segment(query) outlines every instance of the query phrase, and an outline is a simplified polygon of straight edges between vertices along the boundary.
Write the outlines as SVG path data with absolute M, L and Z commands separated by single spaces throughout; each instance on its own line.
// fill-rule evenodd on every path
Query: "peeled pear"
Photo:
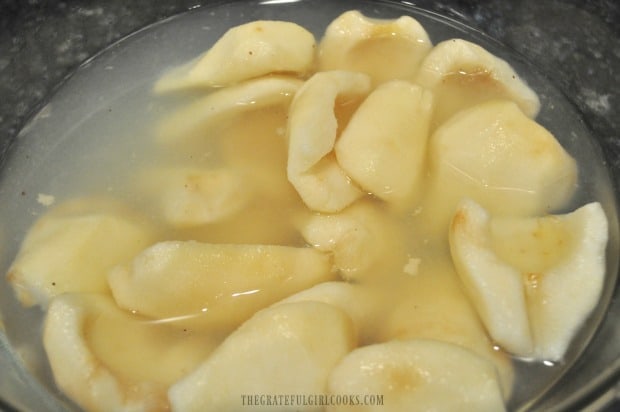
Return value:
M 359 280 L 382 275 L 372 269 L 380 267 L 398 266 L 404 258 L 403 237 L 396 221 L 391 219 L 382 205 L 375 202 L 365 201 L 359 201 L 337 214 L 313 214 L 304 219 L 300 219 L 300 231 L 306 241 L 319 250 L 332 253 L 334 257 L 334 266 L 345 280 Z
M 354 328 L 350 319 L 340 310 L 328 304 L 317 302 L 298 302 L 277 305 L 258 312 L 228 337 L 205 362 L 192 373 L 171 387 L 168 393 L 173 411 L 200 411 L 235 412 L 248 408 L 247 397 L 263 394 L 267 395 L 282 394 L 324 394 L 328 375 L 337 362 L 352 349 L 356 343 Z M 304 411 L 321 411 L 322 406 L 304 407 Z M 273 410 L 273 406 L 266 406 L 249 409 Z M 299 410 L 300 405 L 294 405 L 295 410 Z
M 303 83 L 300 79 L 284 76 L 269 76 L 250 80 L 224 88 L 215 90 L 182 108 L 165 118 L 158 127 L 158 138 L 161 143 L 170 144 L 176 144 L 200 140 L 207 140 L 208 136 L 213 133 L 213 129 L 227 121 L 247 115 L 247 112 L 273 106 L 283 105 L 288 106 L 296 92 Z
M 155 242 L 156 234 L 152 227 L 142 219 L 113 202 L 84 200 L 62 204 L 41 217 L 30 229 L 23 241 L 18 254 L 8 270 L 7 279 L 12 285 L 20 302 L 26 306 L 39 305 L 45 308 L 52 297 L 67 292 L 109 292 L 106 275 L 109 269 L 130 259 L 144 248 Z
M 299 196 L 288 180 L 286 173 L 288 157 L 288 144 L 286 134 L 289 105 L 283 104 L 246 113 L 243 117 L 243 121 L 231 122 L 219 136 L 217 150 L 227 168 L 232 168 L 243 173 L 247 185 L 253 188 L 258 194 L 269 196 L 273 201 L 284 205 L 291 201 L 300 202 Z
M 344 119 L 338 117 L 338 106 L 347 106 L 365 97 L 370 90 L 370 79 L 366 74 L 344 71 L 317 72 L 300 89 L 295 96 L 289 110 L 288 133 L 289 148 L 288 153 L 287 175 L 290 182 L 294 186 L 304 202 L 311 210 L 329 213 L 338 212 L 362 196 L 363 192 L 355 185 L 338 164 L 332 151 Z
M 522 274 L 515 268 L 502 262 L 493 252 L 488 231 L 488 215 L 482 208 L 470 200 L 462 204 L 455 214 L 450 229 L 451 254 L 460 277 L 471 300 L 493 340 L 509 352 L 517 354 L 532 354 L 533 346 L 527 314 L 527 305 L 524 292 Z
M 544 214 L 564 206 L 572 196 L 576 188 L 577 172 L 576 162 L 566 151 L 549 131 L 523 114 L 515 103 L 507 101 L 492 101 L 480 104 L 458 113 L 434 132 L 429 143 L 430 181 L 426 207 L 432 208 L 441 224 L 441 230 L 445 230 L 452 214 L 461 199 L 465 197 L 473 199 L 491 212 L 519 216 Z
M 367 289 L 351 283 L 340 281 L 331 281 L 322 283 L 292 295 L 276 303 L 275 305 L 306 301 L 321 302 L 331 305 L 340 309 L 350 317 L 354 325 L 360 340 L 363 341 L 374 332 L 374 325 L 369 322 L 369 318 L 378 300 Z
M 556 361 L 562 359 L 574 336 L 597 304 L 601 293 L 605 274 L 605 252 L 608 235 L 607 220 L 600 203 L 590 203 L 570 213 L 531 218 L 495 217 L 471 200 L 465 200 L 454 214 L 449 236 L 452 258 L 470 299 L 475 306 L 491 337 L 506 350 L 520 357 Z
M 265 245 L 211 244 L 192 241 L 164 241 L 143 251 L 129 264 L 118 266 L 111 271 L 108 278 L 113 295 L 120 307 L 152 318 L 166 319 L 179 325 L 230 331 L 261 309 L 287 296 L 322 282 L 333 279 L 330 256 L 311 248 Z
M 328 382 L 329 393 L 336 395 L 349 395 L 364 397 L 359 405 L 336 405 L 327 407 L 327 411 L 388 411 L 392 412 L 427 411 L 452 411 L 493 412 L 505 410 L 496 371 L 492 363 L 468 350 L 453 344 L 432 340 L 416 339 L 415 340 L 395 341 L 365 346 L 354 350 L 342 359 L 330 374 Z M 381 397 L 375 398 L 376 404 L 372 404 L 370 396 Z
M 337 307 L 345 312 L 353 319 L 360 316 L 353 316 L 353 312 L 357 309 L 354 305 L 356 293 L 359 293 L 359 288 L 349 283 L 340 281 L 331 281 L 318 284 L 310 288 L 301 291 L 285 298 L 274 305 L 278 305 L 287 303 L 311 301 L 316 302 L 322 302 Z
M 195 61 L 185 66 L 172 71 L 160 79 L 155 86 L 155 93 L 162 93 L 184 89 L 227 86 L 246 80 L 274 73 L 284 73 L 302 76 L 309 72 L 314 63 L 316 44 L 314 37 L 308 30 L 292 22 L 259 20 L 240 25 L 230 29 L 205 53 Z
M 431 93 L 409 82 L 394 79 L 375 88 L 355 112 L 335 145 L 335 151 L 338 162 L 345 172 L 363 189 L 386 201 L 402 206 L 409 205 L 413 197 L 420 192 L 420 180 L 425 170 L 426 146 L 433 107 L 433 98 Z
M 251 197 L 251 192 L 244 183 L 248 180 L 242 173 L 228 168 L 161 168 L 147 171 L 142 178 L 142 187 L 147 189 L 151 196 L 158 205 L 158 209 L 165 222 L 173 227 L 186 227 L 199 226 L 224 220 L 238 213 L 246 207 Z
M 507 62 L 489 52 L 480 46 L 462 39 L 450 39 L 437 44 L 424 59 L 421 64 L 415 80 L 416 83 L 433 91 L 436 98 L 436 107 L 433 120 L 433 128 L 439 126 L 460 110 L 468 108 L 485 101 L 503 99 L 515 102 L 528 117 L 533 118 L 538 114 L 540 107 L 540 101 L 536 94 L 517 74 Z
M 407 80 L 413 80 L 421 61 L 431 49 L 432 44 L 425 30 L 416 20 L 409 16 L 403 16 L 393 20 L 383 19 L 375 19 L 364 16 L 359 11 L 351 10 L 342 14 L 329 24 L 320 43 L 318 56 L 319 70 L 345 70 L 362 72 L 370 75 L 375 85 L 385 81 L 396 79 Z
M 81 407 L 90 411 L 155 411 L 168 410 L 167 390 L 169 386 L 189 373 L 203 361 L 215 347 L 216 341 L 207 335 L 179 329 L 122 311 L 117 307 L 109 296 L 98 294 L 69 293 L 52 299 L 46 317 L 43 338 L 45 350 L 57 385 Z
M 375 341 L 384 342 L 395 340 L 428 339 L 450 343 L 464 348 L 491 362 L 496 368 L 504 399 L 507 400 L 512 392 L 514 380 L 514 372 L 511 361 L 506 352 L 497 349 L 495 344 L 488 336 L 485 327 L 468 297 L 463 291 L 460 280 L 448 257 L 437 258 L 432 254 L 421 254 L 421 261 L 417 274 L 408 278 L 407 282 L 398 284 L 395 291 L 385 299 L 380 307 L 387 309 L 377 328 Z

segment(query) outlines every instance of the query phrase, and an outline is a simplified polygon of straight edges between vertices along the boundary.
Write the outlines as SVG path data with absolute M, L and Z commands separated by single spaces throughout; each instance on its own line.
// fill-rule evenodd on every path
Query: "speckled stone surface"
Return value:
M 463 0 L 417 1 L 412 4 L 446 15 L 486 33 L 516 50 L 546 73 L 579 108 L 591 130 L 602 146 L 616 184 L 620 186 L 620 4 L 617 0 L 527 0 L 505 1 Z M 0 0 L 0 164 L 21 126 L 61 81 L 81 63 L 103 48 L 124 36 L 150 23 L 204 4 L 217 3 L 204 0 L 109 0 L 103 1 L 81 0 L 54 1 L 36 0 Z M 620 316 L 620 305 L 616 301 L 614 316 Z M 583 373 L 591 373 L 585 364 Z

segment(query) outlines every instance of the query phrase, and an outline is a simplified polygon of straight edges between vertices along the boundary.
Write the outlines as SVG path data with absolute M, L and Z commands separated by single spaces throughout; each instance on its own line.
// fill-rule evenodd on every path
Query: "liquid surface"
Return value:
M 261 193 L 254 201 L 253 207 L 225 222 L 213 225 L 206 229 L 167 229 L 164 238 L 220 243 L 280 244 L 302 246 L 304 242 L 295 223 L 306 208 L 281 173 L 286 163 L 286 146 L 283 133 L 286 127 L 286 112 L 280 109 L 250 112 L 245 122 L 233 122 L 224 126 L 208 141 L 185 145 L 172 152 L 155 144 L 157 131 L 154 127 L 173 109 L 188 102 L 191 98 L 152 99 L 151 86 L 163 69 L 182 63 L 205 49 L 205 40 L 212 42 L 225 25 L 217 23 L 217 16 L 235 13 L 216 9 L 184 16 L 127 40 L 125 48 L 110 55 L 104 55 L 76 75 L 72 80 L 22 133 L 22 145 L 5 171 L 0 188 L 2 194 L 12 196 L 16 201 L 2 205 L 2 216 L 16 217 L 10 222 L 4 222 L 2 237 L 10 246 L 4 250 L 3 263 L 8 266 L 27 227 L 51 206 L 81 195 L 120 197 L 155 221 L 159 217 L 148 197 L 144 177 L 150 169 L 165 164 L 213 167 L 233 163 L 245 171 L 260 170 L 265 173 L 243 183 L 247 190 Z M 433 335 L 433 330 L 423 319 L 452 318 L 469 312 L 462 324 L 472 323 L 475 333 L 458 331 L 459 325 L 447 325 L 457 330 L 436 332 L 479 343 L 485 339 L 472 308 L 460 291 L 456 275 L 451 267 L 443 236 L 427 224 L 433 212 L 431 208 L 416 208 L 397 213 L 385 211 L 398 228 L 394 237 L 388 240 L 391 252 L 377 271 L 383 274 L 360 284 L 371 296 L 367 304 L 377 309 L 362 337 L 364 343 L 382 342 L 396 337 Z M 552 99 L 557 104 L 550 112 L 545 103 L 539 120 L 552 130 L 571 154 L 576 157 L 582 171 L 579 191 L 574 204 L 604 198 L 605 194 L 587 183 L 605 175 L 600 165 L 590 161 L 594 154 L 583 138 L 588 133 L 579 125 L 566 125 L 565 115 L 571 108 L 562 106 L 560 96 L 533 75 L 529 82 L 546 99 Z M 7 332 L 18 351 L 33 353 L 32 359 L 27 366 L 39 380 L 53 388 L 41 349 L 37 330 L 25 331 L 18 326 L 25 321 L 41 322 L 39 310 L 19 311 L 8 287 L 2 285 L 2 313 L 15 313 L 14 318 L 4 315 Z M 519 408 L 538 396 L 570 365 L 581 343 L 576 342 L 565 363 L 558 365 L 529 364 L 516 360 L 516 388 L 508 404 L 511 409 Z M 435 38 L 464 37 L 460 30 L 422 13 L 418 18 Z M 341 10 L 332 10 L 333 15 L 305 17 L 314 21 L 300 21 L 320 36 L 324 27 Z M 402 327 L 399 312 L 407 314 L 412 310 L 421 311 L 420 325 Z M 83 104 L 77 90 L 101 92 L 99 100 L 89 104 Z M 161 68 L 146 69 L 144 63 L 154 53 L 163 51 Z M 93 334 L 96 350 L 102 353 L 114 351 Z M 274 176 L 277 190 L 265 190 L 263 175 L 267 180 Z M 447 302 L 441 314 L 433 312 L 437 300 Z M 593 325 L 579 337 L 585 343 L 593 329 Z M 415 309 L 407 308 L 413 295 L 419 303 Z M 515 62 L 520 75 L 528 72 L 520 69 L 518 58 Z M 114 82 L 105 77 L 110 70 L 114 75 Z M 511 251 L 499 251 L 510 260 Z M 352 108 L 345 106 L 340 111 L 345 114 Z M 377 202 L 369 201 L 373 207 L 383 207 Z M 247 20 L 257 17 L 240 14 Z

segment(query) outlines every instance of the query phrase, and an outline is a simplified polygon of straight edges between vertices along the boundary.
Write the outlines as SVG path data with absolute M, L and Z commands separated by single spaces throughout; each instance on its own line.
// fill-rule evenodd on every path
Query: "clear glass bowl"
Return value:
M 618 160 L 599 135 L 587 122 L 587 115 L 571 96 L 556 85 L 563 79 L 545 67 L 541 70 L 516 51 L 456 19 L 471 21 L 494 31 L 494 13 L 515 11 L 514 5 L 503 11 L 485 8 L 477 3 L 448 2 L 427 4 L 428 11 L 406 2 L 386 1 L 302 1 L 236 1 L 207 3 L 183 15 L 164 20 L 142 29 L 114 44 L 80 66 L 39 108 L 16 136 L 10 135 L 10 147 L 1 154 L 0 215 L 12 223 L 1 227 L 0 238 L 4 244 L 0 252 L 0 267 L 4 273 L 16 252 L 24 232 L 42 208 L 33 204 L 32 197 L 15 195 L 21 193 L 37 193 L 43 190 L 62 190 L 67 173 L 80 161 L 97 161 L 96 157 L 79 158 L 70 154 L 76 145 L 88 151 L 106 150 L 105 142 L 88 141 L 88 127 L 99 117 L 127 111 L 119 99 L 130 94 L 146 93 L 153 81 L 166 69 L 186 61 L 206 49 L 228 28 L 251 20 L 270 19 L 294 21 L 311 30 L 319 39 L 329 21 L 347 9 L 358 9 L 368 16 L 384 18 L 412 15 L 425 27 L 434 43 L 450 38 L 459 37 L 476 42 L 511 63 L 541 97 L 542 110 L 537 120 L 552 131 L 582 166 L 579 183 L 583 189 L 574 204 L 597 200 L 602 203 L 610 221 L 610 241 L 608 251 L 608 274 L 605 289 L 598 307 L 584 326 L 580 337 L 571 347 L 562 374 L 541 364 L 535 378 L 515 388 L 515 398 L 528 397 L 529 401 L 515 401 L 508 405 L 511 410 L 558 410 L 571 409 L 589 404 L 618 380 L 620 373 L 620 291 L 617 286 L 619 240 L 616 200 L 618 196 Z M 0 337 L 0 398 L 22 410 L 51 411 L 70 410 L 76 407 L 54 388 L 51 373 L 44 359 L 40 341 L 41 312 L 37 309 L 22 309 L 5 282 L 0 282 L 0 309 L 5 327 Z M 149 13 L 156 18 L 166 17 L 186 8 L 182 3 L 173 7 L 153 6 Z M 130 29 L 138 29 L 141 21 L 136 18 L 128 24 Z M 81 11 L 85 15 L 106 9 L 91 8 Z M 174 50 L 173 54 L 157 52 L 158 50 Z M 131 116 L 125 116 L 122 121 L 131 123 Z

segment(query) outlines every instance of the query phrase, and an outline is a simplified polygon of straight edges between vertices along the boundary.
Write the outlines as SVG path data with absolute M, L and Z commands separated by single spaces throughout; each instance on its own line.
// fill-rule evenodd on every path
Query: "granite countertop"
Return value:
M 567 96 L 572 98 L 602 146 L 616 184 L 620 182 L 620 24 L 620 3 L 615 0 L 525 0 L 509 1 L 467 0 L 441 1 L 411 0 L 413 4 L 448 16 L 481 30 L 521 53 L 551 77 Z M 177 13 L 212 2 L 205 0 L 113 0 L 96 2 L 89 0 L 46 1 L 42 0 L 0 0 L 0 161 L 23 123 L 62 80 L 82 62 L 106 46 L 141 27 Z

